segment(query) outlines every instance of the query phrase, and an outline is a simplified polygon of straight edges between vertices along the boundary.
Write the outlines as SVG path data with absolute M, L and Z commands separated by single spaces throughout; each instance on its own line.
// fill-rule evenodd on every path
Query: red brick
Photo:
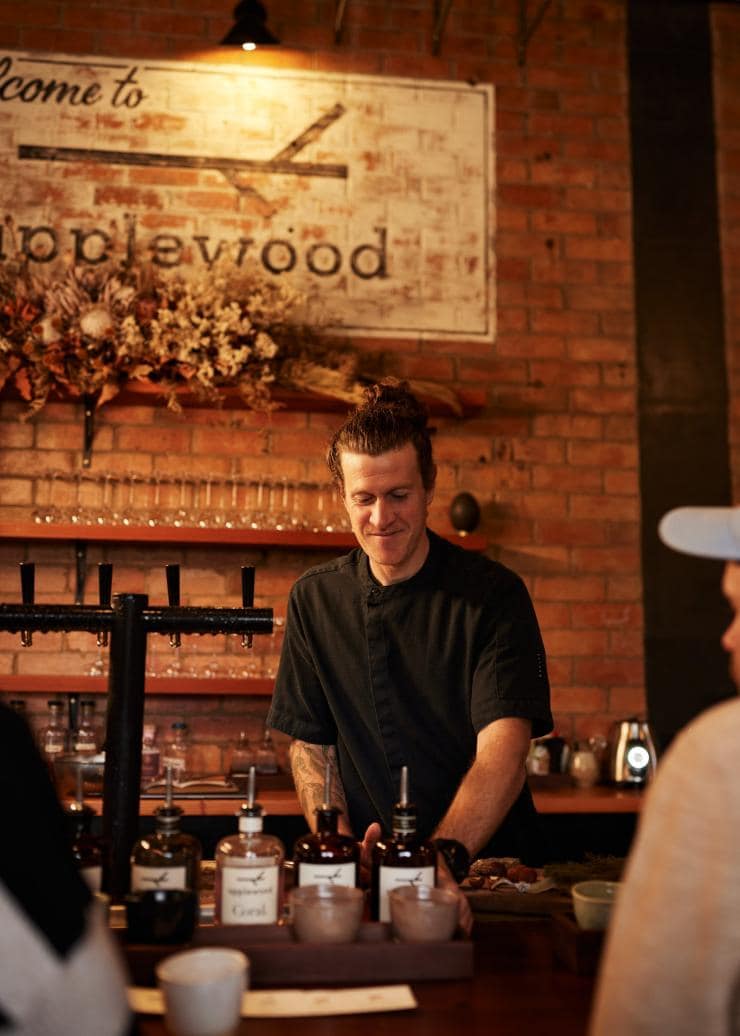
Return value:
M 605 599 L 605 581 L 599 577 L 591 576 L 580 577 L 576 576 L 538 576 L 535 581 L 535 596 L 540 599 L 548 601 L 601 601 Z
M 550 334 L 574 335 L 581 336 L 594 334 L 598 329 L 598 319 L 595 313 L 568 311 L 560 312 L 551 310 L 535 312 L 532 316 L 532 330 L 536 332 L 544 332 Z
M 541 630 L 560 629 L 566 628 L 570 623 L 570 614 L 571 606 L 563 603 L 548 603 L 540 601 L 536 609 L 538 621 Z
M 588 412 L 594 412 L 602 414 L 624 412 L 631 413 L 635 411 L 636 405 L 635 394 L 632 390 L 576 388 L 572 392 L 571 397 L 573 409 Z
M 12 424 L 6 420 L 0 423 L 0 446 L 4 448 L 9 448 L 24 449 L 29 448 L 33 445 L 34 431 L 33 426 L 26 424 Z
M 604 689 L 597 686 L 555 688 L 552 697 L 552 707 L 555 712 L 578 713 L 595 713 L 604 711 L 607 703 L 607 693 Z
M 634 687 L 625 687 L 611 688 L 609 692 L 609 708 L 612 713 L 619 718 L 636 715 L 645 715 L 646 703 L 644 689 L 640 686 Z
M 627 571 L 635 571 L 639 566 L 640 557 L 638 549 L 633 547 L 620 547 L 613 545 L 605 548 L 589 547 L 575 548 L 572 553 L 572 560 L 577 570 L 585 572 L 619 573 Z
M 611 630 L 625 628 L 640 629 L 642 621 L 642 609 L 640 605 L 633 603 L 580 603 L 571 605 L 572 624 L 575 629 L 597 627 Z
M 616 498 L 606 495 L 581 495 L 573 494 L 570 499 L 570 513 L 575 518 L 601 518 L 608 521 L 635 520 L 639 515 L 639 504 L 637 500 Z
M 509 333 L 498 336 L 496 345 L 498 353 L 502 356 L 514 356 L 526 358 L 541 357 L 558 357 L 566 354 L 566 338 L 561 335 L 526 334 L 520 335 Z
M 598 546 L 606 543 L 606 529 L 603 522 L 591 521 L 566 520 L 539 520 L 536 525 L 536 536 L 538 542 L 551 543 L 559 543 L 574 546 Z
M 612 493 L 620 495 L 632 495 L 637 496 L 639 493 L 639 473 L 635 470 L 631 471 L 608 471 L 604 473 L 604 488 L 607 493 Z
M 637 602 L 641 601 L 642 595 L 642 583 L 639 575 L 610 576 L 607 583 L 607 599 L 611 601 L 624 601 Z
M 608 636 L 606 631 L 594 630 L 587 632 L 583 630 L 550 630 L 544 636 L 545 649 L 548 657 L 563 656 L 569 657 L 590 656 L 600 656 L 605 653 L 608 643 Z
M 594 386 L 599 384 L 601 380 L 601 373 L 597 365 L 592 364 L 553 360 L 538 360 L 530 363 L 530 374 L 533 381 L 551 385 L 580 386 Z
M 601 659 L 585 657 L 574 660 L 574 667 L 575 679 L 580 682 L 605 686 L 612 684 L 619 684 L 625 686 L 641 686 L 644 677 L 642 659 L 605 658 Z
M 594 442 L 574 441 L 568 444 L 567 454 L 569 462 L 575 465 L 597 466 L 601 468 L 636 468 L 638 460 L 638 453 L 637 446 L 610 442 Z
M 602 419 L 598 416 L 575 414 L 544 414 L 535 416 L 533 423 L 533 435 L 557 436 L 591 439 L 599 439 L 602 435 Z
M 579 213 L 556 209 L 551 211 L 537 212 L 532 213 L 532 229 L 548 233 L 581 234 L 594 235 L 597 229 L 596 216 L 592 213 Z
M 585 491 L 591 490 L 598 491 L 602 486 L 602 476 L 599 470 L 583 468 L 574 468 L 568 465 L 544 465 L 536 468 L 532 474 L 532 484 L 535 489 L 556 489 L 562 492 Z
M 610 632 L 608 652 L 624 657 L 632 656 L 637 658 L 641 658 L 644 650 L 644 642 L 642 630 L 620 630 Z

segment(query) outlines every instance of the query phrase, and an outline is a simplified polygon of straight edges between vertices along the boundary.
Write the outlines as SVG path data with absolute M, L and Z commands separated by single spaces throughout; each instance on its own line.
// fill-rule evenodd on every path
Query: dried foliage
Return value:
M 53 394 L 94 398 L 100 407 L 130 383 L 146 382 L 159 388 L 171 409 L 179 410 L 178 390 L 186 388 L 203 401 L 218 403 L 226 390 L 237 390 L 250 408 L 272 410 L 271 388 L 280 385 L 357 398 L 357 355 L 347 347 L 338 348 L 304 317 L 307 299 L 282 283 L 267 279 L 258 273 L 213 267 L 206 273 L 186 279 L 182 275 L 165 273 L 149 264 L 103 263 L 68 265 L 42 277 L 23 257 L 0 264 L 0 385 L 13 384 L 35 414 Z

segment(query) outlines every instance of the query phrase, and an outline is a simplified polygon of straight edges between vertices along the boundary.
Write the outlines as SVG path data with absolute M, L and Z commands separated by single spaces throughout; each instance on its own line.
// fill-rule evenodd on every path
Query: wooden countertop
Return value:
M 552 927 L 549 919 L 476 922 L 474 933 L 474 975 L 462 980 L 413 981 L 411 986 L 418 1005 L 414 1010 L 342 1016 L 324 1016 L 292 1020 L 276 1018 L 242 1019 L 237 1034 L 243 1036 L 259 1030 L 260 1036 L 284 1036 L 287 1027 L 296 1025 L 304 1036 L 429 1036 L 448 1036 L 452 1032 L 463 1032 L 469 1036 L 521 1036 L 523 1029 L 546 1032 L 550 1036 L 577 1036 L 586 1032 L 594 978 L 567 970 L 554 960 Z M 166 1030 L 161 1017 L 138 1015 L 139 1036 L 165 1036 Z
M 547 777 L 530 777 L 530 785 L 537 810 L 543 814 L 626 814 L 639 812 L 645 794 L 641 788 L 623 788 L 615 785 L 601 784 L 587 789 L 577 788 L 567 776 L 558 775 Z M 283 816 L 300 815 L 301 811 L 289 774 L 282 774 L 277 777 L 262 779 L 258 797 L 266 815 Z M 212 796 L 204 797 L 200 796 L 184 797 L 175 795 L 177 802 L 187 816 L 217 816 L 237 813 L 241 800 L 239 796 L 220 797 Z M 140 811 L 142 816 L 151 816 L 162 803 L 162 798 L 146 798 L 140 800 Z M 99 812 L 101 807 L 100 799 L 92 799 L 89 804 Z

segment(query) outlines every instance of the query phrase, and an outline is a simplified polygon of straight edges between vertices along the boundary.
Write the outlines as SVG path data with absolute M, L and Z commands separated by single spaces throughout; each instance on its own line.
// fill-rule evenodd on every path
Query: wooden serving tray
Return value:
M 512 887 L 490 890 L 464 890 L 470 906 L 474 914 L 509 914 L 543 916 L 551 916 L 572 910 L 572 896 L 558 888 L 536 893 L 521 892 Z
M 189 946 L 221 945 L 241 949 L 250 959 L 250 982 L 254 987 L 338 984 L 349 983 L 354 985 L 464 978 L 473 975 L 473 944 L 469 939 L 459 938 L 443 942 L 405 943 L 393 941 L 389 923 L 368 922 L 362 924 L 356 942 L 337 944 L 303 943 L 294 940 L 291 925 L 223 926 L 202 926 L 197 929 Z M 185 947 L 169 945 L 130 945 L 125 948 L 133 983 L 137 985 L 156 985 L 154 969 L 157 961 Z

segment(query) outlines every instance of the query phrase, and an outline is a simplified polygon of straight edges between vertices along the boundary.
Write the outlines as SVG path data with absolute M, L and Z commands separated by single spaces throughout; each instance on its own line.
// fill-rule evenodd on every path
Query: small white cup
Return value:
M 173 1036 L 231 1036 L 237 1029 L 241 1014 L 242 995 L 248 987 L 249 960 L 241 951 L 222 947 L 203 947 L 180 952 L 161 961 L 156 968 L 157 980 L 164 997 L 166 1026 Z

